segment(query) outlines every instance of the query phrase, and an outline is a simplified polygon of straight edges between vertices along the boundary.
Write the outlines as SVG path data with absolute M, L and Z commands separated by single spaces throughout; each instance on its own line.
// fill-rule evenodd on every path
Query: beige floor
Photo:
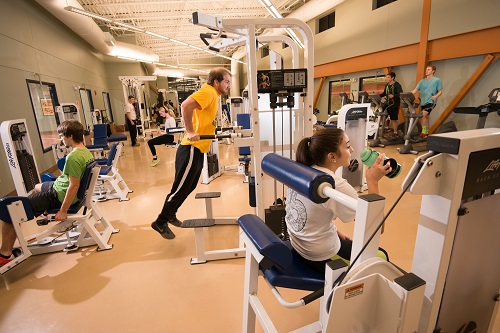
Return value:
M 189 261 L 195 254 L 193 229 L 173 229 L 177 236 L 174 240 L 164 240 L 149 225 L 157 216 L 173 181 L 175 148 L 159 147 L 160 164 L 154 168 L 149 166 L 151 156 L 146 144 L 141 141 L 141 146 L 133 148 L 127 143 L 119 163 L 120 172 L 133 192 L 128 202 L 108 201 L 99 204 L 106 216 L 120 232 L 110 237 L 114 247 L 111 251 L 97 252 L 95 247 L 82 248 L 75 252 L 46 254 L 31 257 L 1 277 L 0 290 L 0 332 L 203 332 L 232 333 L 241 331 L 244 259 L 227 260 L 198 265 L 190 265 Z M 383 247 L 388 250 L 392 261 L 410 271 L 421 197 L 406 193 L 388 221 L 381 241 Z M 248 206 L 247 187 L 241 175 L 227 173 L 207 185 L 200 184 L 177 214 L 180 219 L 204 217 L 204 204 L 193 198 L 196 192 L 221 191 L 223 196 L 214 202 L 214 213 L 219 216 L 237 216 L 254 211 Z M 314 320 L 318 314 L 318 301 L 298 310 L 283 310 L 264 285 L 260 292 L 279 331 L 283 332 L 295 329 Z M 401 163 L 404 174 L 394 179 L 383 179 L 380 184 L 381 194 L 387 197 L 387 209 L 392 205 L 400 193 L 401 184 L 415 157 L 411 155 L 399 155 L 393 146 L 383 149 Z M 237 226 L 222 226 L 206 230 L 206 239 L 209 250 L 236 247 L 238 243 Z M 221 145 L 222 164 L 235 164 L 234 147 Z M 283 291 L 289 300 L 297 300 L 303 293 L 295 291 Z M 344 230 L 351 233 L 353 225 L 339 225 Z

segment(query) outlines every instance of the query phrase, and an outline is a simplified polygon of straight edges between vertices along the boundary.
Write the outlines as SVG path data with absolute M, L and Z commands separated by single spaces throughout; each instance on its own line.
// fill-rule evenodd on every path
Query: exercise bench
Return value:
M 216 250 L 209 251 L 205 250 L 204 239 L 204 232 L 205 228 L 212 227 L 219 225 L 237 225 L 237 218 L 226 217 L 222 218 L 216 218 L 213 216 L 212 199 L 221 197 L 221 192 L 206 192 L 204 193 L 197 193 L 195 199 L 205 199 L 206 218 L 184 220 L 181 226 L 183 228 L 193 228 L 194 232 L 196 249 L 196 257 L 191 258 L 190 262 L 192 265 L 205 263 L 208 261 L 227 259 L 241 258 L 245 256 L 245 251 L 241 238 L 239 241 L 239 248 Z

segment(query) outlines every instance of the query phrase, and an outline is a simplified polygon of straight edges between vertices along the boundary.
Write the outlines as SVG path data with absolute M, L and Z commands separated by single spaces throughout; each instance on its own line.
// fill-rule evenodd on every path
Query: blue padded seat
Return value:
M 278 238 L 270 228 L 257 216 L 252 214 L 248 214 L 240 217 L 238 220 L 240 227 L 251 240 L 259 252 L 265 259 L 260 264 L 260 269 L 270 284 L 276 287 L 313 291 L 319 290 L 324 287 L 324 275 L 308 266 L 297 252 L 292 247 L 289 241 L 285 242 Z
M 0 219 L 5 222 L 7 223 L 11 223 L 12 225 L 12 220 L 8 210 L 6 206 L 14 202 L 19 201 L 23 204 L 27 219 L 30 220 L 34 219 L 34 215 L 32 209 L 29 199 L 27 197 L 17 196 L 11 196 L 9 197 L 1 198 L 0 201 Z
M 78 201 L 70 206 L 67 213 L 70 214 L 76 214 L 82 207 L 85 203 L 86 199 L 86 194 L 91 181 L 92 175 L 92 170 L 98 163 L 94 161 L 87 165 L 83 176 L 80 182 L 80 185 L 78 189 L 76 197 L 77 197 Z M 59 208 L 55 208 L 48 211 L 49 214 L 56 214 L 59 210 Z
M 117 134 L 112 134 L 107 138 L 107 142 L 112 142 L 125 141 L 127 140 L 127 136 L 125 134 L 119 133 L 115 133 Z

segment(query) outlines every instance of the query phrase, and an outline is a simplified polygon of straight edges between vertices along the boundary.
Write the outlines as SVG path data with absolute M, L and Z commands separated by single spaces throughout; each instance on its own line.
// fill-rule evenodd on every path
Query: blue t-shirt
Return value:
M 429 80 L 425 78 L 420 81 L 417 86 L 416 89 L 420 91 L 420 104 L 422 105 L 433 104 L 437 103 L 437 99 L 433 100 L 432 101 L 431 97 L 437 94 L 439 90 L 443 89 L 442 83 L 440 79 L 436 77 L 434 77 Z

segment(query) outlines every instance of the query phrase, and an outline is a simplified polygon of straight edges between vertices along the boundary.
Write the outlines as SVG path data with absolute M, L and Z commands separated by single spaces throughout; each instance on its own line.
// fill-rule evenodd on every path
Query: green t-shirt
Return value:
M 94 160 L 92 153 L 86 148 L 77 148 L 72 151 L 67 155 L 65 165 L 61 175 L 55 180 L 53 187 L 57 194 L 58 198 L 61 203 L 63 202 L 68 188 L 70 183 L 69 176 L 77 177 L 81 179 L 83 176 L 87 165 Z M 72 203 L 73 205 L 77 200 L 77 198 L 75 197 Z

